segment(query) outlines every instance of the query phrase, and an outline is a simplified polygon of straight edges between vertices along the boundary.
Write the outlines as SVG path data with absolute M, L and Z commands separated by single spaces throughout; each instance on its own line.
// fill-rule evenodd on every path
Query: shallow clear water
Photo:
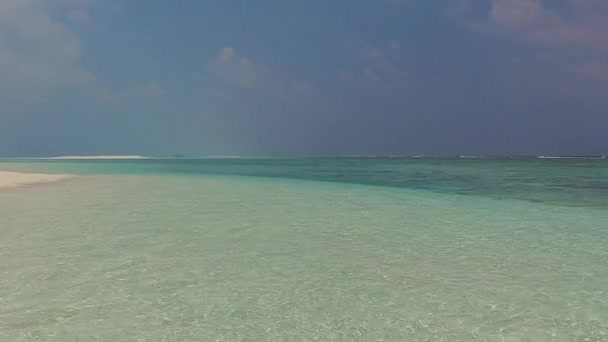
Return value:
M 605 161 L 467 160 L 277 160 L 240 160 L 105 162 L 0 163 L 0 170 L 27 170 L 81 173 L 83 177 L 62 182 L 0 191 L 0 340 L 50 341 L 87 340 L 197 341 L 201 340 L 442 341 L 608 341 L 608 194 Z
M 526 158 L 504 159 L 419 158 L 228 158 L 224 159 L 158 159 L 111 161 L 102 160 L 90 161 L 36 160 L 0 160 L 0 168 L 4 170 L 88 174 L 183 175 L 235 175 L 295 179 L 383 186 L 425 190 L 441 193 L 482 196 L 498 200 L 510 198 L 566 206 L 596 206 L 608 208 L 608 159 L 546 159 Z

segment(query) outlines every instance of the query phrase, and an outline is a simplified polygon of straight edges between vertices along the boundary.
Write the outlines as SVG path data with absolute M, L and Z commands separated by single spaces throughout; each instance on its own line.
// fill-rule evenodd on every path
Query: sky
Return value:
M 265 156 L 286 155 L 608 155 L 608 0 L 266 0 L 262 1 L 148 0 L 0 0 L 0 157 L 13 157 L 88 154 L 138 154 L 156 156 L 179 154 L 190 156 L 223 155 Z

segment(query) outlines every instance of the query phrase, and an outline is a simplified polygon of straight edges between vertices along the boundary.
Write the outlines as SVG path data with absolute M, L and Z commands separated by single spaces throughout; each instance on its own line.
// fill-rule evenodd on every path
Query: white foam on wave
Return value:
M 538 156 L 535 158 L 542 159 L 604 159 L 607 157 L 605 156 Z

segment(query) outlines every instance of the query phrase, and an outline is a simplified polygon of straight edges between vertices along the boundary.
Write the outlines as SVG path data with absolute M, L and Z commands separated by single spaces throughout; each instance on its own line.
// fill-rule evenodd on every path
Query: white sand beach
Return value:
M 44 174 L 26 173 L 12 172 L 0 171 L 0 189 L 5 188 L 17 187 L 19 186 L 57 181 L 67 179 L 75 176 L 70 175 L 62 174 Z
M 97 156 L 89 155 L 84 155 L 80 156 L 63 156 L 44 158 L 40 159 L 51 159 L 74 160 L 106 160 L 127 159 L 146 159 L 146 157 L 139 155 L 95 155 Z

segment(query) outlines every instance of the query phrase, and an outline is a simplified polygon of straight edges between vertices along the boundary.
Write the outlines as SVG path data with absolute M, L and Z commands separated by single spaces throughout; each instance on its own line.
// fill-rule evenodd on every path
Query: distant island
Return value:
M 85 155 L 81 156 L 59 156 L 55 157 L 43 158 L 44 159 L 59 159 L 82 160 L 106 160 L 111 159 L 109 160 L 122 159 L 146 159 L 146 157 L 139 155 L 100 155 L 92 156 Z

